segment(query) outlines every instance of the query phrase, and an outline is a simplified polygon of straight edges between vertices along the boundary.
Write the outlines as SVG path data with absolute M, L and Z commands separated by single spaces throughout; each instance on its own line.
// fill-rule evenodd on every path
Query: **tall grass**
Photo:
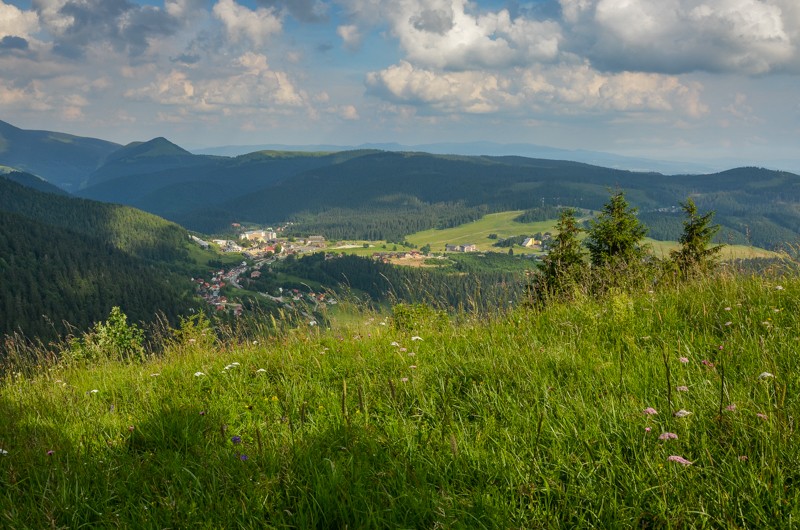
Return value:
M 15 528 L 141 527 L 446 528 L 687 528 L 691 527 L 792 528 L 800 515 L 800 453 L 796 431 L 800 382 L 800 278 L 722 276 L 648 292 L 610 291 L 601 299 L 584 296 L 540 310 L 518 309 L 489 320 L 474 316 L 446 326 L 425 320 L 398 329 L 381 316 L 365 314 L 360 325 L 326 331 L 311 326 L 238 338 L 232 333 L 223 341 L 199 328 L 164 339 L 163 354 L 138 363 L 104 359 L 87 367 L 40 360 L 38 366 L 6 371 L 0 389 L 0 485 L 0 526 Z

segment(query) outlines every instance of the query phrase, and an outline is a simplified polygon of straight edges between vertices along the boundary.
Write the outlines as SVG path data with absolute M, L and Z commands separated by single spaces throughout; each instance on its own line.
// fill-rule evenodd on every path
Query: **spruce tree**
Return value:
M 590 226 L 585 244 L 589 251 L 591 264 L 596 267 L 601 267 L 609 265 L 631 265 L 641 260 L 646 254 L 646 249 L 641 243 L 647 232 L 647 228 L 637 219 L 637 209 L 630 207 L 622 191 L 617 191 L 610 199 L 596 219 L 590 222 Z
M 709 246 L 713 237 L 720 229 L 719 225 L 711 225 L 715 211 L 711 211 L 703 215 L 699 215 L 695 204 L 691 198 L 687 198 L 686 202 L 681 204 L 687 218 L 683 223 L 684 230 L 680 240 L 681 248 L 670 253 L 671 260 L 685 277 L 691 274 L 709 272 L 716 264 L 716 257 L 723 245 Z
M 578 225 L 575 215 L 575 210 L 571 208 L 562 209 L 556 228 L 557 234 L 554 238 L 548 254 L 540 268 L 543 275 L 543 284 L 549 291 L 559 293 L 563 292 L 567 286 L 576 281 L 582 272 L 585 266 L 581 244 L 578 237 L 582 230 Z

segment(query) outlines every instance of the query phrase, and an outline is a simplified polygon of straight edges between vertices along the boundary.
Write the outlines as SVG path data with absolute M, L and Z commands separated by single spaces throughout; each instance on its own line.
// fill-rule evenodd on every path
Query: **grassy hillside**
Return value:
M 669 290 L 577 301 L 538 312 L 520 309 L 492 321 L 463 318 L 459 324 L 444 323 L 427 313 L 406 312 L 393 321 L 367 315 L 350 327 L 323 331 L 311 325 L 275 336 L 255 333 L 219 341 L 203 326 L 187 325 L 167 343 L 164 355 L 141 362 L 103 361 L 91 366 L 48 364 L 39 368 L 7 358 L 0 393 L 0 521 L 14 528 L 72 527 L 513 528 L 792 528 L 800 514 L 800 456 L 796 420 L 800 407 L 800 359 L 795 352 L 800 325 L 800 278 L 784 277 L 718 278 Z

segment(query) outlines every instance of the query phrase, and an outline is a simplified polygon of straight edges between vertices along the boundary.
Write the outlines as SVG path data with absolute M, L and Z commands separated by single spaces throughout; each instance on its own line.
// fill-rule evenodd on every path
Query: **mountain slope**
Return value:
M 0 165 L 7 165 L 22 171 L 35 174 L 68 191 L 76 190 L 87 176 L 98 167 L 104 158 L 121 146 L 117 144 L 99 139 L 81 137 L 50 131 L 24 130 L 0 120 Z
M 172 323 L 192 305 L 189 282 L 159 267 L 154 267 L 91 237 L 61 227 L 43 224 L 21 215 L 0 210 L 0 273 L 4 281 L 0 284 L 0 336 L 17 332 L 46 341 L 77 329 L 81 330 L 106 317 L 113 306 L 120 306 L 133 321 L 153 321 L 161 313 Z
M 192 154 L 162 137 L 145 142 L 135 142 L 127 145 L 109 154 L 98 169 L 88 176 L 85 187 L 93 186 L 106 181 L 128 176 L 148 174 L 175 168 L 192 168 L 205 165 L 213 161 L 212 157 Z
M 188 236 L 183 228 L 151 214 L 128 207 L 40 192 L 0 177 L 0 210 L 18 214 L 37 222 L 56 227 L 66 227 L 73 231 L 91 237 L 136 257 L 160 261 L 182 260 L 185 254 L 184 245 Z

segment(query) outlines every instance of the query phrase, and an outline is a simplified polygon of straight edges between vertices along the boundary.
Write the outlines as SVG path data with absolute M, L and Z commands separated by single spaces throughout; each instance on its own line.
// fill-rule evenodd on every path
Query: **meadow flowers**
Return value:
M 659 413 L 655 409 L 651 407 L 648 407 L 643 410 L 643 414 L 648 415 L 655 415 Z
M 679 356 L 679 360 L 682 364 L 686 364 L 689 363 L 689 359 L 687 357 L 683 356 L 681 356 L 680 358 Z
M 684 385 L 681 385 L 676 387 L 676 390 L 680 392 L 686 392 L 690 389 L 688 387 Z
M 196 377 L 201 377 L 206 375 L 203 372 L 199 371 L 197 372 L 195 372 L 194 375 Z
M 774 375 L 771 373 L 766 371 L 759 374 L 758 379 L 762 380 L 774 378 Z
M 410 338 L 412 339 L 410 340 L 415 341 L 421 341 L 423 340 L 422 337 L 418 336 L 414 336 Z
M 680 456 L 676 455 L 671 455 L 666 459 L 670 462 L 674 462 L 685 466 L 691 465 L 694 463 Z
M 683 418 L 688 416 L 692 414 L 693 413 L 684 409 L 681 409 L 676 412 L 673 415 L 678 418 Z
M 664 432 L 659 436 L 659 440 L 665 441 L 668 440 L 672 439 L 676 439 L 678 438 L 677 434 L 670 432 Z
M 240 436 L 235 435 L 231 437 L 231 442 L 236 445 L 240 444 L 242 440 Z
M 0 456 L 4 456 L 8 455 L 8 451 L 3 449 L 0 449 Z

